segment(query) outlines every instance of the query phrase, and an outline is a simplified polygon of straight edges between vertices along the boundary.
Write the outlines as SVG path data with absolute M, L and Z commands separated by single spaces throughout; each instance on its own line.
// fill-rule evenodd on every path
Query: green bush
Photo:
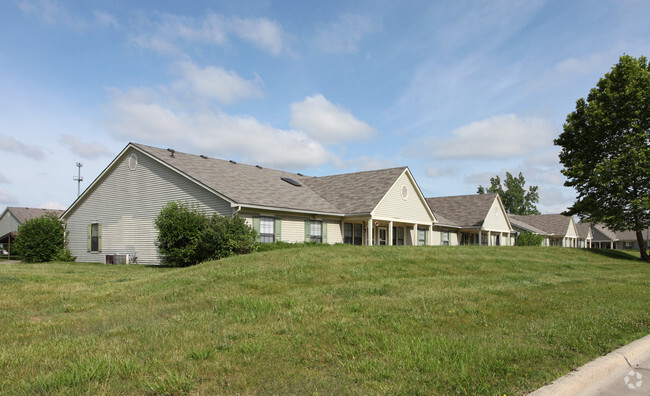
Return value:
M 544 238 L 540 235 L 529 232 L 521 232 L 517 238 L 516 243 L 517 246 L 541 246 Z
M 186 267 L 206 260 L 226 258 L 232 255 L 249 253 L 255 250 L 257 243 L 257 233 L 245 223 L 244 219 L 236 216 L 232 218 L 216 215 L 208 216 L 196 209 L 179 202 L 169 202 L 161 211 L 155 221 L 158 232 L 158 249 L 164 265 Z
M 55 215 L 48 214 L 43 216 L 25 221 L 18 229 L 18 234 L 13 245 L 16 252 L 21 256 L 24 262 L 30 262 L 34 263 L 54 261 L 57 256 L 64 250 L 65 231 L 65 223 Z

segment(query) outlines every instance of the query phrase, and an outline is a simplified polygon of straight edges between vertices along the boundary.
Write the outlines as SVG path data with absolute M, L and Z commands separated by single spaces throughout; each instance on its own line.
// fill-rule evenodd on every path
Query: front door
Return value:
M 379 245 L 386 245 L 387 243 L 387 227 L 378 227 L 378 232 L 379 236 L 378 241 L 379 239 Z

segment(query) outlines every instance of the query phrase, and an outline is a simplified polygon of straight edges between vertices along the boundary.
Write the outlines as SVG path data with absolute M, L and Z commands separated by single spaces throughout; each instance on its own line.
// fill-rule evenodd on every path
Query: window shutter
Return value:
M 321 223 L 322 227 L 322 243 L 327 243 L 327 223 L 326 221 L 322 221 Z
M 260 229 L 260 217 L 258 216 L 253 216 L 252 220 L 253 222 L 253 228 L 259 235 Z
M 277 218 L 276 218 L 274 222 L 275 236 L 275 241 L 281 241 L 281 219 Z
M 309 242 L 310 241 L 311 231 L 310 224 L 310 220 L 305 220 L 305 231 L 304 240 L 305 242 Z
M 91 250 L 91 224 L 88 224 L 87 231 L 87 251 L 90 252 Z
M 98 225 L 98 251 L 101 252 L 102 250 L 102 225 L 100 222 Z

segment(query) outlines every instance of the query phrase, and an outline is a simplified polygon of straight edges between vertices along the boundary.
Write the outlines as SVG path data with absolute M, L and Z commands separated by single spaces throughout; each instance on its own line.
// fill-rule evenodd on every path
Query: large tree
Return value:
M 536 206 L 539 200 L 538 186 L 530 186 L 527 192 L 525 188 L 525 179 L 521 172 L 518 177 L 514 177 L 510 172 L 506 172 L 506 176 L 503 187 L 500 177 L 498 175 L 490 179 L 491 186 L 488 188 L 479 185 L 477 193 L 481 194 L 492 193 L 498 193 L 508 214 L 523 215 L 527 215 L 540 214 Z
M 568 115 L 564 127 L 564 132 L 555 140 L 555 144 L 562 147 L 559 157 L 563 167 L 562 173 L 568 178 L 564 186 L 573 187 L 577 193 L 576 201 L 567 213 L 571 215 L 575 214 L 588 221 L 603 223 L 613 231 L 635 230 L 642 260 L 650 261 L 643 238 L 642 231 L 650 226 L 650 65 L 645 57 L 635 58 L 625 54 L 589 93 L 586 100 L 582 98 L 578 99 L 575 110 Z

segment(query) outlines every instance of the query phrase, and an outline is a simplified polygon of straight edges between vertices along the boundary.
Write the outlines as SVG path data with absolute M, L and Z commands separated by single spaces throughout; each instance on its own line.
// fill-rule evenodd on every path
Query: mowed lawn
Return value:
M 0 394 L 318 394 L 524 394 L 543 385 L 598 356 L 650 333 L 650 266 L 628 253 L 555 248 L 453 247 L 379 247 L 325 246 L 263 252 L 181 269 L 75 263 L 59 264 L 0 264 Z

